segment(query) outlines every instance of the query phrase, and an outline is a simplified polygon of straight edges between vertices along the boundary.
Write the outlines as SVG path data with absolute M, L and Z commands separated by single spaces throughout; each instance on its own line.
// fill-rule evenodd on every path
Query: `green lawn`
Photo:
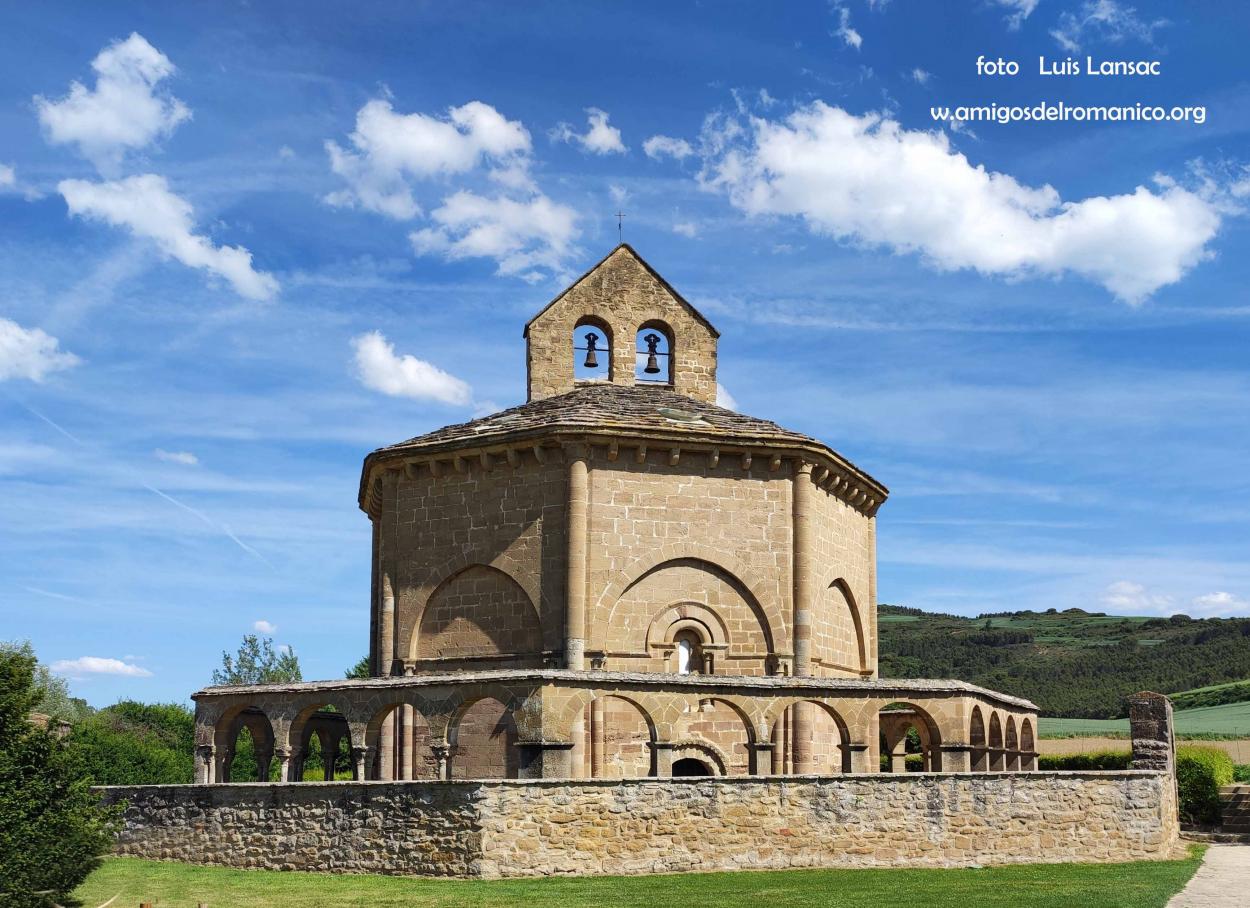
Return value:
M 1174 728 L 1178 735 L 1220 735 L 1234 737 L 1250 737 L 1250 701 L 1202 708 L 1180 710 L 1174 713 Z M 1049 718 L 1044 717 L 1039 720 L 1039 732 L 1041 736 L 1093 736 L 1109 734 L 1127 734 L 1129 730 L 1128 719 L 1105 720 Z
M 616 908 L 652 908 L 673 904 L 713 906 L 750 904 L 821 908 L 879 908 L 883 905 L 924 905 L 928 908 L 984 906 L 1094 908 L 1163 906 L 1186 883 L 1199 865 L 1202 849 L 1195 845 L 1186 860 L 1124 864 L 1028 865 L 983 869 L 925 870 L 812 870 L 586 878 L 554 878 L 500 882 L 423 880 L 391 877 L 232 870 L 122 858 L 110 858 L 76 894 L 91 908 L 120 893 L 114 906 L 130 908 L 144 901 L 162 908 L 194 907 L 200 901 L 212 908 L 259 906 L 266 908 L 310 908 L 456 906 L 612 906 Z

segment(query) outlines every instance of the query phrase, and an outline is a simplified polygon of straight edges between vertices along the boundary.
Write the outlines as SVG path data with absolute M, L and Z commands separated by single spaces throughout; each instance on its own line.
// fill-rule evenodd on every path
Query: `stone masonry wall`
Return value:
M 1122 772 L 813 777 L 646 780 L 276 784 L 102 788 L 106 800 L 129 802 L 117 852 L 150 858 L 242 867 L 492 878 L 565 874 L 615 874 L 807 867 L 951 866 L 1043 862 L 1103 862 L 1174 857 L 1178 850 L 1178 825 L 1170 775 L 1153 771 Z

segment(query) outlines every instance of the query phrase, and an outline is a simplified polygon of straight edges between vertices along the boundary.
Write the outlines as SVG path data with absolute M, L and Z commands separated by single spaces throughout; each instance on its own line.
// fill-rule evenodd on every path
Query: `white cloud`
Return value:
M 154 456 L 159 460 L 189 466 L 193 466 L 199 463 L 198 457 L 194 453 L 185 451 L 168 451 L 159 448 L 154 451 Z
M 16 187 L 16 174 L 15 169 L 11 166 L 0 164 L 0 191 L 12 189 Z
M 1041 0 L 991 0 L 998 5 L 1008 10 L 1006 20 L 1011 30 L 1017 30 L 1036 8 Z
M 716 390 L 716 405 L 723 408 L 737 411 L 739 406 L 737 401 L 724 385 L 718 383 Z
M 659 160 L 666 156 L 681 160 L 693 154 L 694 150 L 688 141 L 663 135 L 654 135 L 643 142 L 643 149 L 646 155 L 652 159 Z
M 850 9 L 844 5 L 837 8 L 839 20 L 838 27 L 833 34 L 842 39 L 845 45 L 859 50 L 862 45 L 862 36 L 850 25 Z
M 508 120 L 491 106 L 476 100 L 449 110 L 445 119 L 419 113 L 397 114 L 388 100 L 376 99 L 365 104 L 357 113 L 356 128 L 349 137 L 352 149 L 346 150 L 333 141 L 325 142 L 332 170 L 346 181 L 349 188 L 329 194 L 325 200 L 332 205 L 357 206 L 398 219 L 412 219 L 422 212 L 411 191 L 410 180 L 467 173 L 486 161 L 493 165 L 498 179 L 510 187 L 528 183 L 525 158 L 531 150 L 530 133 L 518 122 Z
M 1115 0 L 1086 0 L 1077 12 L 1065 11 L 1060 15 L 1057 26 L 1049 33 L 1063 49 L 1070 53 L 1077 53 L 1088 40 L 1118 43 L 1131 39 L 1150 45 L 1154 43 L 1154 31 L 1170 24 L 1166 19 L 1144 20 L 1139 17 L 1135 8 L 1123 5 Z
M 932 77 L 930 73 L 916 66 L 910 73 L 910 78 L 918 84 L 923 86 L 928 84 Z
M 473 399 L 470 386 L 460 379 L 427 362 L 410 355 L 396 356 L 393 345 L 379 332 L 374 331 L 354 338 L 352 344 L 355 350 L 355 364 L 358 378 L 368 388 L 388 395 L 433 400 L 456 405 L 469 405 Z
M 1149 613 L 1168 613 L 1173 610 L 1173 599 L 1169 596 L 1149 590 L 1141 584 L 1125 580 L 1112 583 L 1108 586 L 1102 598 L 1102 603 L 1114 609 L 1132 614 Z
M 0 381 L 19 378 L 40 382 L 50 373 L 67 369 L 79 364 L 81 360 L 74 354 L 60 350 L 58 339 L 37 328 L 26 329 L 11 320 L 0 318 Z
M 696 237 L 698 232 L 697 225 L 692 222 L 686 221 L 673 223 L 671 228 L 674 233 L 690 238 Z
M 440 255 L 449 260 L 483 257 L 495 259 L 500 274 L 521 276 L 527 280 L 537 266 L 560 272 L 577 235 L 576 214 L 571 208 L 555 202 L 540 193 L 526 200 L 519 200 L 502 195 L 490 197 L 463 189 L 444 199 L 442 205 L 429 215 L 436 226 L 412 232 L 409 239 L 418 255 Z
M 608 124 L 609 114 L 598 108 L 591 107 L 586 109 L 588 127 L 586 133 L 578 134 L 569 123 L 561 123 L 549 133 L 553 141 L 560 141 L 578 144 L 586 151 L 599 155 L 622 154 L 628 151 L 622 140 L 620 130 Z
M 1050 185 L 1032 188 L 1003 173 L 990 171 L 952 150 L 945 132 L 908 131 L 882 113 L 855 115 L 818 101 L 778 121 L 754 117 L 746 125 L 718 114 L 704 126 L 702 186 L 725 192 L 734 206 L 753 216 L 792 215 L 803 219 L 813 232 L 846 241 L 922 255 L 930 265 L 945 270 L 974 269 L 984 274 L 1015 277 L 1072 273 L 1101 284 L 1121 299 L 1136 304 L 1158 289 L 1176 282 L 1211 253 L 1207 246 L 1220 227 L 1224 207 L 1206 191 L 1194 192 L 1159 177 L 1154 190 L 1139 185 L 1132 193 L 1065 202 Z
M 621 205 L 629 198 L 630 194 L 624 187 L 618 184 L 609 184 L 609 194 L 615 204 Z
M 272 635 L 277 632 L 278 628 L 275 624 L 263 619 L 259 619 L 253 623 L 253 629 L 258 633 L 266 635 Z
M 237 246 L 216 246 L 206 237 L 194 234 L 193 206 L 170 190 L 164 178 L 153 173 L 97 183 L 80 180 L 64 180 L 57 185 L 72 214 L 128 229 L 136 236 L 154 241 L 162 253 L 190 267 L 203 269 L 227 280 L 240 295 L 252 299 L 268 299 L 278 291 L 278 283 L 270 274 L 253 270 L 251 253 L 245 248 Z
M 1224 591 L 1218 591 L 1196 597 L 1192 601 L 1194 615 L 1200 617 L 1221 617 L 1250 614 L 1250 603 L 1246 600 Z
M 115 171 L 128 151 L 143 148 L 157 139 L 168 135 L 181 123 L 191 117 L 191 111 L 179 100 L 160 88 L 160 83 L 176 72 L 168 58 L 136 32 L 126 39 L 112 44 L 102 50 L 92 62 L 97 84 L 91 90 L 76 81 L 71 84 L 69 94 L 57 102 L 39 96 L 34 98 L 39 120 L 49 141 L 55 144 L 73 144 L 102 171 Z
M 60 660 L 53 663 L 50 667 L 54 673 L 65 675 L 71 678 L 81 679 L 94 675 L 107 675 L 129 677 L 152 677 L 152 672 L 139 666 L 114 658 L 85 656 L 71 660 Z

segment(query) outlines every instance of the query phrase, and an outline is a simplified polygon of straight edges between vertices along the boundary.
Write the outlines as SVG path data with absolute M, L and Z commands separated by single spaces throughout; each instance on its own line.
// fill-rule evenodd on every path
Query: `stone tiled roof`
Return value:
M 469 422 L 453 425 L 380 449 L 376 453 L 436 449 L 467 443 L 482 443 L 549 429 L 644 430 L 665 435 L 685 435 L 746 443 L 777 443 L 824 447 L 822 443 L 808 436 L 785 429 L 773 422 L 745 415 L 660 388 L 644 386 L 626 386 L 597 382 L 587 382 L 566 393 L 534 401 Z

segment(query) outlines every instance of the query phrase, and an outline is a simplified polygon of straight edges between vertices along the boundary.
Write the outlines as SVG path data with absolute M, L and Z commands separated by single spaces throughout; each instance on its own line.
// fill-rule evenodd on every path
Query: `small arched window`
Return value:
M 682 675 L 693 674 L 699 674 L 703 672 L 703 642 L 698 633 L 692 630 L 684 630 L 677 633 L 674 638 L 677 673 Z
M 663 322 L 651 321 L 640 326 L 636 341 L 636 362 L 635 375 L 636 381 L 671 385 L 673 381 L 673 337 L 671 329 Z
M 579 321 L 573 331 L 573 372 L 575 381 L 610 381 L 612 377 L 612 333 L 607 324 L 597 319 L 588 317 Z

